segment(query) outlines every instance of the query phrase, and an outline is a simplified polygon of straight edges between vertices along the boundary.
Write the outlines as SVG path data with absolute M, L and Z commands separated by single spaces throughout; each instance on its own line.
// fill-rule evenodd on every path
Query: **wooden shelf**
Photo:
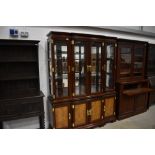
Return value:
M 142 94 L 147 93 L 154 91 L 153 89 L 147 88 L 135 88 L 137 89 L 132 89 L 123 91 L 123 94 L 129 96 L 133 96 Z
M 34 79 L 38 79 L 40 77 L 36 76 L 23 76 L 19 77 L 15 76 L 16 77 L 12 77 L 0 78 L 0 81 L 7 81 L 20 80 L 25 80 Z

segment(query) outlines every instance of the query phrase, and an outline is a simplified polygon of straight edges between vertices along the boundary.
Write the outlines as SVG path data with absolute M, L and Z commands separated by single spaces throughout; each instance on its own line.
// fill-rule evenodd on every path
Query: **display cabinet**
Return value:
M 48 41 L 49 49 L 48 53 L 49 75 L 49 80 L 50 92 L 49 101 L 53 108 L 50 115 L 53 115 L 53 124 L 52 122 L 54 128 L 89 128 L 104 124 L 106 122 L 112 121 L 116 120 L 115 111 L 115 85 L 116 63 L 115 59 L 116 57 L 116 39 L 102 36 L 83 34 L 69 33 L 53 32 L 48 33 Z M 104 118 L 104 116 L 104 100 L 106 101 L 107 114 Z M 61 118 L 66 120 L 61 123 Z M 112 99 L 110 101 L 109 97 L 110 95 Z M 65 102 L 65 105 L 61 104 Z M 57 125 L 60 123 L 62 125 Z M 55 110 L 60 109 L 62 110 Z
M 122 39 L 118 40 L 118 49 L 117 62 L 118 66 L 117 71 L 117 82 L 123 81 L 140 80 L 144 79 L 145 75 L 146 57 L 146 51 L 147 43 L 143 42 L 134 41 L 124 40 L 120 40 Z
M 0 40 L 0 122 L 16 119 L 24 118 L 28 117 L 39 116 L 40 124 L 40 128 L 44 128 L 44 117 L 43 98 L 43 94 L 40 90 L 39 82 L 39 78 L 38 55 L 38 45 L 39 41 L 15 40 Z
M 118 46 L 117 51 L 118 49 L 117 58 L 117 62 L 118 66 L 117 71 L 117 84 L 116 82 L 117 90 L 117 115 L 118 119 L 121 119 L 129 117 L 139 113 L 141 113 L 147 110 L 148 100 L 148 95 L 153 90 L 149 88 L 149 83 L 145 75 L 146 71 L 147 57 L 147 43 L 145 42 L 126 40 L 118 39 Z

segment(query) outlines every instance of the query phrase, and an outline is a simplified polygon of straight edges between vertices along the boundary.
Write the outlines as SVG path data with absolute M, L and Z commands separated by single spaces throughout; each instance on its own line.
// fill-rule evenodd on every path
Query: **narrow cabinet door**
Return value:
M 94 101 L 93 101 L 89 104 L 91 104 L 91 108 L 90 115 L 91 116 L 90 121 L 93 122 L 99 121 L 101 119 L 102 111 L 101 113 L 102 107 L 101 108 L 102 104 L 101 100 L 96 100 Z
M 70 112 L 70 106 L 68 105 L 64 105 L 60 106 L 53 108 L 53 113 L 54 121 L 53 128 L 69 128 L 70 126 L 71 115 Z
M 107 97 L 109 98 L 105 98 L 104 105 L 104 117 L 110 117 L 115 115 L 115 97 Z
M 52 65 L 53 79 L 54 97 L 55 98 L 66 98 L 70 96 L 71 83 L 69 83 L 70 78 L 71 74 L 70 73 L 71 69 L 69 59 L 70 61 L 70 54 L 69 56 L 70 49 L 70 45 L 69 38 L 56 38 L 53 40 L 52 49 Z
M 72 105 L 73 113 L 73 119 L 72 126 L 73 128 L 76 127 L 82 126 L 87 124 L 87 103 L 80 103 L 78 104 L 74 104 Z
M 105 59 L 104 63 L 105 61 L 104 68 L 105 78 L 105 82 L 104 87 L 106 91 L 111 90 L 113 90 L 115 85 L 114 79 L 115 75 L 115 43 L 106 43 L 105 46 Z

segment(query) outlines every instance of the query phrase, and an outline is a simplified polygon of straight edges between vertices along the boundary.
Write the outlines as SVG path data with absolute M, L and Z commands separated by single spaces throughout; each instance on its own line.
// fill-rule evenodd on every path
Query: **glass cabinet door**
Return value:
M 120 78 L 123 78 L 131 76 L 131 58 L 132 60 L 131 55 L 131 48 L 129 47 L 121 47 L 120 50 Z
M 144 63 L 143 65 L 144 61 L 144 48 L 140 47 L 135 47 L 134 52 L 134 74 L 133 72 L 134 76 L 142 76 L 143 74 L 143 67 Z
M 74 64 L 75 70 L 74 79 L 75 83 L 74 84 L 74 88 L 75 96 L 78 96 L 85 95 L 86 91 L 85 93 L 85 79 L 86 81 L 85 77 L 86 79 L 85 71 L 86 73 L 85 68 L 85 47 L 84 43 L 80 41 L 76 41 L 74 45 Z
M 54 67 L 55 73 L 54 71 L 55 75 L 55 93 L 56 97 L 67 97 L 69 94 L 68 87 L 69 89 L 68 82 L 68 75 L 69 77 L 68 72 L 68 47 L 66 42 L 64 41 L 57 41 L 54 45 L 54 63 L 55 69 Z
M 105 89 L 113 89 L 114 85 L 114 65 L 115 49 L 115 45 L 113 44 L 108 44 L 110 45 L 106 45 L 106 49 L 105 58 L 106 56 L 105 63 L 106 63 L 105 68 Z
M 99 43 L 94 43 L 91 47 L 91 64 L 90 69 L 88 65 L 87 68 L 88 66 L 88 70 L 89 68 L 91 72 L 91 93 L 94 93 L 101 92 L 101 44 Z

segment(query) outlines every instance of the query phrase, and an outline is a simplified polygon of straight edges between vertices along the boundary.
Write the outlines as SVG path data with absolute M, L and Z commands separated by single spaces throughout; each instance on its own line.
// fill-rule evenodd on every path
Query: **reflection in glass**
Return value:
M 125 47 L 121 48 L 120 56 L 121 56 L 120 60 L 121 58 L 120 62 L 121 60 L 120 65 L 120 71 L 121 77 L 123 77 L 130 76 L 131 70 L 131 48 L 128 48 Z
M 68 69 L 67 65 L 68 67 L 67 56 L 68 58 L 67 51 L 67 45 L 63 42 L 57 42 L 54 46 L 54 51 L 55 67 L 55 73 L 56 87 L 55 85 L 56 89 L 56 96 L 59 97 L 63 97 L 68 96 Z
M 106 48 L 106 68 L 105 72 L 106 76 L 106 88 L 112 88 L 113 86 L 113 74 L 114 60 L 114 45 L 107 45 Z
M 91 48 L 91 93 L 93 93 L 100 92 L 101 90 L 101 71 L 100 73 L 101 69 L 101 45 L 96 43 L 97 44 L 94 44 Z
M 134 75 L 137 76 L 141 76 L 143 71 L 143 48 L 135 48 L 134 53 Z
M 74 60 L 75 64 L 75 95 L 85 95 L 85 68 L 84 68 L 85 52 L 84 53 L 85 49 L 84 44 L 81 42 L 76 42 L 74 48 L 74 56 L 75 62 Z

